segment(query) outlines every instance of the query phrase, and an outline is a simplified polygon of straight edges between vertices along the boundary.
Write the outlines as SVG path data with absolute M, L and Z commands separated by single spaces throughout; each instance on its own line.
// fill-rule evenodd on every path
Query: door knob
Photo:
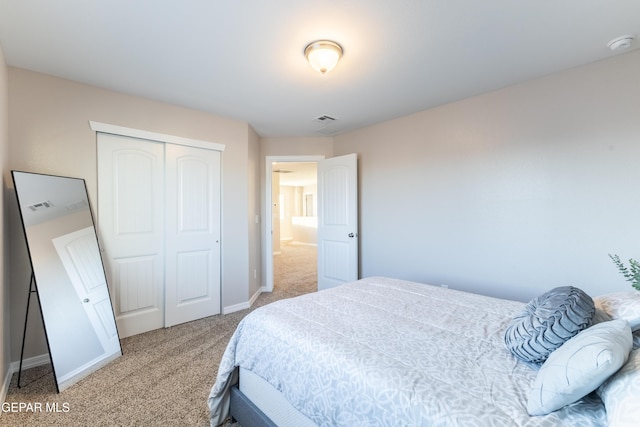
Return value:
M 349 233 L 348 236 L 350 238 L 354 238 L 356 235 L 353 233 Z
M 85 298 L 84 300 L 83 298 L 83 303 L 88 303 L 90 301 L 89 298 Z

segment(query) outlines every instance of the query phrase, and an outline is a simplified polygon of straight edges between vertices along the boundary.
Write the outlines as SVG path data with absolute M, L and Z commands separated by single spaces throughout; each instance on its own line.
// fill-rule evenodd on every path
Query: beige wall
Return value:
M 640 229 L 637 224 L 640 201 L 637 185 L 640 181 L 640 84 L 640 50 L 624 55 L 352 132 L 335 138 L 334 154 L 359 153 L 360 242 L 361 276 L 388 275 L 493 295 L 526 300 L 555 286 L 575 285 L 594 295 L 616 290 L 632 289 L 617 272 L 606 254 L 617 253 L 624 259 L 640 257 Z
M 261 138 L 260 143 L 260 153 L 264 163 L 265 156 L 300 156 L 315 155 L 329 157 L 333 155 L 333 137 L 287 137 L 285 138 Z
M 0 249 L 0 401 L 4 401 L 4 384 L 7 377 L 9 365 L 11 361 L 10 354 L 10 331 L 11 327 L 9 315 L 9 288 L 8 283 L 9 265 L 9 250 L 10 246 L 8 237 L 7 208 L 7 199 L 10 192 L 7 185 L 10 180 L 10 173 L 8 169 L 8 84 L 7 69 L 1 45 L 0 47 L 0 168 L 3 180 L 2 193 L 0 197 Z
M 249 241 L 260 239 L 255 231 L 247 228 L 249 217 L 249 199 L 256 200 L 259 196 L 249 172 L 250 159 L 257 157 L 257 137 L 246 122 L 228 119 L 210 114 L 101 89 L 21 69 L 9 68 L 9 139 L 11 143 L 9 158 L 10 169 L 79 177 L 86 179 L 91 203 L 96 205 L 96 136 L 89 126 L 89 121 L 94 121 L 224 144 L 226 148 L 222 155 L 223 238 L 222 245 L 222 307 L 245 303 L 249 297 L 250 257 Z M 11 304 L 12 308 L 11 329 L 13 334 L 12 361 L 18 357 L 22 319 L 30 272 L 27 262 L 17 260 L 11 271 L 12 295 Z M 27 357 L 42 353 L 35 342 Z M 9 223 L 12 230 L 20 229 L 15 219 Z M 13 246 L 24 245 L 17 241 Z
M 261 256 L 261 228 L 260 183 L 260 138 L 250 127 L 249 132 L 249 147 L 248 174 L 249 192 L 248 196 L 249 210 L 248 220 L 249 238 L 249 280 L 250 284 L 249 289 L 249 297 L 253 296 L 260 290 L 262 281 Z

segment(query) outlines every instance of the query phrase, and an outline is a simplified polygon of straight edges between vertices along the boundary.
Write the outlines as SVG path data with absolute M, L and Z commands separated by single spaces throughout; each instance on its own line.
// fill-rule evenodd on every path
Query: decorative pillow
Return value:
M 613 319 L 622 319 L 628 321 L 633 331 L 640 330 L 640 291 L 630 291 L 608 294 L 594 298 L 594 302 L 596 306 L 604 311 Z
M 550 355 L 538 372 L 528 396 L 527 412 L 531 415 L 545 415 L 576 401 L 594 390 L 626 363 L 632 346 L 631 330 L 627 322 L 622 320 L 613 320 L 595 325 L 579 333 Z
M 595 309 L 593 299 L 580 289 L 572 286 L 564 286 L 555 288 L 530 301 L 523 312 L 514 318 L 506 329 L 504 337 L 506 345 L 513 355 L 523 361 L 538 364 L 543 363 L 553 351 L 559 347 L 566 341 L 590 325 Z
M 597 393 L 601 398 L 605 405 L 609 427 L 637 426 L 640 419 L 640 349 L 635 349 L 630 354 L 629 359 L 625 365 L 615 374 L 607 380 L 597 389 Z

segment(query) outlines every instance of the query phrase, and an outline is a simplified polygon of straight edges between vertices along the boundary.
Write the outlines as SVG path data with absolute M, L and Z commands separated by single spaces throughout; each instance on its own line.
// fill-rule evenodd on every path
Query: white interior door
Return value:
M 82 305 L 104 350 L 102 357 L 108 356 L 120 352 L 119 338 L 114 320 L 111 303 L 95 234 L 94 227 L 89 227 L 55 238 L 52 241 L 57 252 Z
M 165 309 L 165 327 L 198 319 L 220 313 L 220 305 L 220 152 L 170 144 L 166 144 L 166 251 L 165 284 L 166 288 Z
M 113 288 L 111 292 L 118 329 L 122 338 L 163 327 L 164 321 L 164 144 L 141 139 L 117 135 L 99 133 L 98 138 L 98 227 L 104 253 L 105 268 L 109 283 Z
M 351 154 L 318 161 L 318 290 L 325 289 L 358 279 L 358 231 L 357 186 L 357 154 Z

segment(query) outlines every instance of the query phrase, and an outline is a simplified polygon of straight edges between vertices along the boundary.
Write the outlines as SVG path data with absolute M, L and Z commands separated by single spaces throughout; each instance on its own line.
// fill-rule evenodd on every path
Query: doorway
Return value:
M 317 164 L 324 156 L 267 156 L 266 161 L 266 208 L 265 216 L 266 232 L 265 247 L 268 248 L 265 267 L 266 277 L 264 291 L 282 291 L 295 294 L 313 292 L 317 290 Z
M 272 219 L 279 216 L 279 198 L 272 195 L 277 192 L 273 177 L 281 175 L 273 173 L 274 165 L 283 162 L 315 162 L 317 167 L 317 290 L 331 288 L 347 282 L 356 281 L 359 277 L 359 252 L 357 170 L 357 154 L 353 153 L 327 159 L 320 156 L 298 157 L 266 157 L 265 240 L 263 255 L 265 268 L 265 285 L 261 291 L 273 292 L 274 279 L 273 245 L 280 240 L 280 222 Z

